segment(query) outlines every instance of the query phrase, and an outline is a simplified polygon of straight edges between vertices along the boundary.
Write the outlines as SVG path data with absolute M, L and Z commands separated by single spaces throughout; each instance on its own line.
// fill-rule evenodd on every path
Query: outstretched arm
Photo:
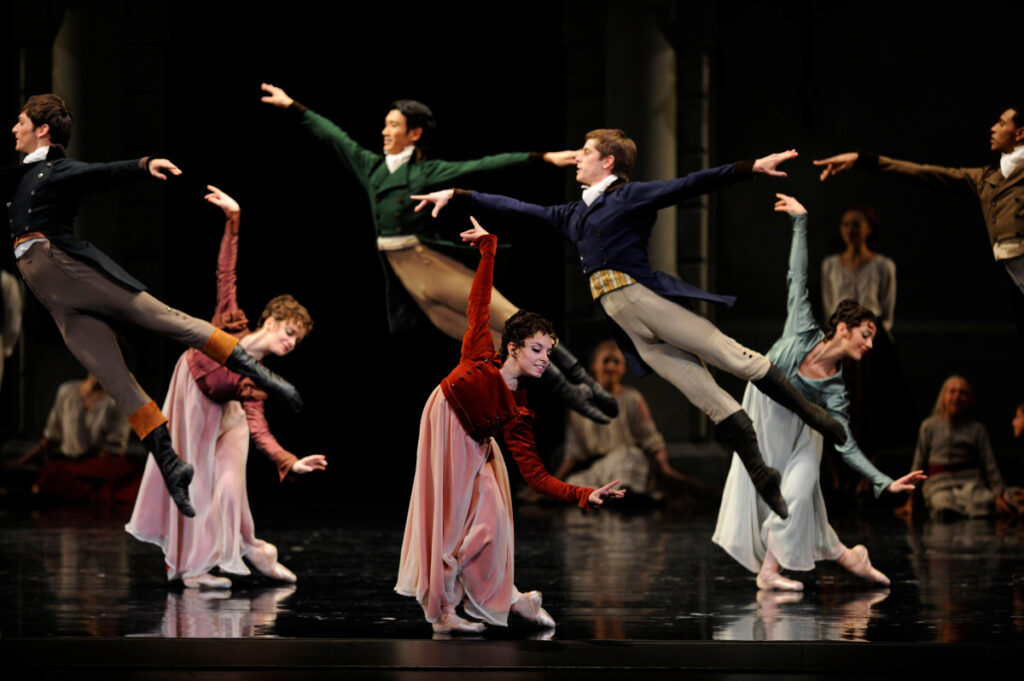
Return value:
M 848 152 L 839 154 L 823 159 L 813 161 L 813 165 L 823 167 L 820 176 L 820 181 L 824 181 L 830 177 L 836 174 L 853 168 L 859 157 L 859 152 Z
M 806 234 L 807 216 L 806 210 L 794 197 L 778 193 L 774 208 L 775 212 L 785 212 L 790 216 L 792 227 L 792 237 L 787 278 L 787 315 L 783 333 L 785 338 L 817 327 L 813 315 L 807 283 L 807 272 L 808 260 Z
M 480 250 L 481 258 L 474 276 L 468 301 L 466 314 L 468 322 L 468 328 L 464 337 L 461 356 L 462 360 L 483 358 L 490 359 L 494 353 L 493 340 L 490 331 L 490 304 L 492 292 L 494 263 L 497 237 L 486 232 L 476 219 L 471 217 L 474 228 L 462 233 L 463 240 L 475 242 Z
M 281 446 L 271 432 L 264 413 L 264 406 L 265 394 L 261 394 L 256 388 L 250 386 L 247 397 L 243 397 L 241 402 L 245 412 L 250 434 L 257 447 L 267 455 L 276 466 L 281 482 L 292 472 L 297 474 L 307 472 L 306 465 L 300 466 L 299 471 L 294 468 L 301 460 Z M 322 469 L 326 464 L 325 460 L 322 467 L 312 461 L 306 464 Z M 250 380 L 244 378 L 242 382 Z
M 230 332 L 244 331 L 248 325 L 248 321 L 237 305 L 237 267 L 238 237 L 240 222 L 240 206 L 234 199 L 221 190 L 211 185 L 207 185 L 209 192 L 203 199 L 223 210 L 226 219 L 217 262 L 217 304 L 212 323 L 219 328 L 226 329 Z
M 819 178 L 823 181 L 835 174 L 853 168 L 870 171 L 878 171 L 897 175 L 932 188 L 969 198 L 978 197 L 983 180 L 984 168 L 955 168 L 909 162 L 883 156 L 870 152 L 849 152 L 814 161 L 815 165 L 823 168 Z

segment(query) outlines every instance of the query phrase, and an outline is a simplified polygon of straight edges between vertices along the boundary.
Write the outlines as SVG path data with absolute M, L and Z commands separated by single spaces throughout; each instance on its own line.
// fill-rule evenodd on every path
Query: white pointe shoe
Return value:
M 857 545 L 851 549 L 848 549 L 848 553 L 841 557 L 846 559 L 845 562 L 841 559 L 840 564 L 853 574 L 872 582 L 886 586 L 891 585 L 891 580 L 885 575 L 871 565 L 867 549 L 862 545 Z
M 555 622 L 548 612 L 541 607 L 542 601 L 542 594 L 538 591 L 532 591 L 520 594 L 519 598 L 512 606 L 510 610 L 529 622 L 543 629 L 550 629 L 556 626 Z
M 485 629 L 485 624 L 478 622 L 474 622 L 466 620 L 453 613 L 444 612 L 432 625 L 433 631 L 439 634 L 448 634 L 452 633 L 463 634 L 475 634 L 482 633 Z
M 802 591 L 804 587 L 802 582 L 786 578 L 777 572 L 759 573 L 756 577 L 756 586 L 761 590 L 770 590 L 796 592 Z
M 261 573 L 273 579 L 294 584 L 297 580 L 296 575 L 290 570 L 277 561 L 278 552 L 275 546 L 267 542 L 263 543 L 249 551 L 245 556 L 254 567 Z
M 183 578 L 184 587 L 191 588 L 216 589 L 227 589 L 231 588 L 231 582 L 228 578 L 224 577 L 215 576 L 209 573 L 203 573 L 194 577 L 187 578 Z

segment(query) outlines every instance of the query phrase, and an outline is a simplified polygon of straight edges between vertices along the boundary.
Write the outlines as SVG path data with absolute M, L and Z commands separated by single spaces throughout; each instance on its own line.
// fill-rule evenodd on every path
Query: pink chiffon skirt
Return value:
M 249 441 L 249 433 L 244 411 L 239 402 L 217 403 L 204 396 L 192 376 L 184 353 L 176 365 L 163 410 L 168 419 L 173 446 L 180 458 L 194 466 L 196 473 L 188 489 L 197 516 L 190 519 L 180 513 L 170 498 L 154 458 L 149 456 L 131 519 L 125 529 L 138 539 L 158 545 L 164 551 L 168 579 L 194 577 L 218 567 L 225 572 L 246 575 L 251 573 L 241 558 L 250 550 L 262 544 L 254 535 L 254 524 L 248 501 L 245 475 Z
M 507 471 L 500 450 L 492 438 L 481 444 L 467 434 L 438 386 L 428 399 L 422 415 L 415 475 L 405 531 L 396 590 L 399 594 L 415 597 L 422 607 L 427 621 L 434 622 L 445 610 L 461 604 L 469 616 L 494 625 L 506 626 L 510 606 L 520 596 L 514 585 L 514 539 L 511 500 Z

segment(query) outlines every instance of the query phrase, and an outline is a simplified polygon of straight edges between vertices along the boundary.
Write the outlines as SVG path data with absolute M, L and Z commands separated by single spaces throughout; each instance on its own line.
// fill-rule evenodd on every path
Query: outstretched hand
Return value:
M 240 205 L 230 196 L 221 190 L 212 185 L 207 185 L 207 188 L 210 193 L 204 196 L 204 199 L 222 209 L 226 216 L 238 215 L 240 211 Z
M 319 470 L 325 470 L 327 466 L 326 456 L 319 454 L 314 455 L 310 455 L 300 459 L 293 464 L 291 471 L 296 474 L 303 474 Z
M 149 161 L 148 170 L 152 176 L 162 180 L 167 180 L 166 171 L 175 176 L 181 175 L 182 171 L 174 164 L 170 160 L 163 158 L 155 158 Z
M 777 200 L 774 206 L 775 212 L 785 212 L 791 214 L 803 214 L 807 213 L 806 208 L 794 197 L 780 193 L 776 193 Z
M 603 505 L 605 499 L 614 499 L 621 498 L 625 495 L 626 491 L 621 489 L 617 490 L 611 489 L 617 486 L 620 482 L 618 479 L 598 489 L 593 491 L 588 497 L 587 501 L 589 506 L 596 509 Z
M 286 94 L 284 90 L 269 83 L 261 83 L 261 90 L 269 94 L 261 97 L 261 101 L 280 108 L 288 108 L 292 104 L 294 100 Z
M 916 470 L 895 480 L 888 486 L 887 490 L 892 493 L 897 493 L 907 491 L 912 491 L 917 488 L 913 484 L 925 480 L 927 477 L 922 470 Z
M 859 152 L 848 152 L 829 157 L 825 159 L 812 161 L 815 166 L 825 166 L 820 175 L 820 180 L 824 181 L 829 177 L 837 173 L 845 171 L 853 167 L 859 156 Z
M 1017 507 L 1008 493 L 1005 492 L 1001 495 L 997 495 L 995 498 L 995 505 L 997 514 L 1004 515 L 1016 515 L 1018 511 Z
M 488 233 L 473 216 L 470 216 L 470 220 L 474 226 L 473 229 L 467 230 L 461 233 L 460 236 L 464 242 L 474 242 L 478 239 L 488 234 Z
M 775 177 L 785 177 L 788 175 L 784 172 L 776 169 L 782 163 L 797 157 L 799 153 L 794 149 L 769 155 L 756 160 L 753 166 L 753 172 L 766 174 Z
M 565 150 L 557 152 L 547 152 L 543 154 L 543 160 L 557 167 L 566 167 L 575 165 L 579 150 Z
M 418 212 L 430 204 L 434 206 L 431 212 L 432 217 L 436 218 L 441 210 L 447 205 L 454 195 L 454 189 L 449 189 L 432 192 L 424 195 L 410 195 L 410 199 L 420 201 L 415 207 L 413 211 Z

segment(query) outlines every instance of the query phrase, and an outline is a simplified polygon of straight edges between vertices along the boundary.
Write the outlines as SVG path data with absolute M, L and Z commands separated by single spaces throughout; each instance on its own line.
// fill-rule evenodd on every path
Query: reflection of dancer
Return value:
M 792 511 L 787 519 L 776 515 L 757 499 L 748 479 L 741 470 L 739 458 L 734 456 L 724 491 L 713 541 L 749 570 L 757 574 L 757 586 L 762 589 L 802 590 L 802 583 L 782 577 L 778 569 L 811 570 L 817 560 L 838 560 L 843 567 L 861 577 L 887 586 L 889 579 L 871 566 L 866 549 L 860 545 L 848 550 L 828 523 L 818 477 L 821 440 L 791 412 L 768 398 L 751 383 L 745 391 L 743 404 L 753 418 L 767 463 L 782 470 L 782 489 Z M 871 349 L 876 329 L 873 313 L 850 300 L 842 301 L 829 322 L 828 334 L 823 334 L 813 319 L 807 288 L 806 210 L 793 198 L 780 194 L 774 210 L 790 213 L 794 226 L 788 277 L 787 319 L 782 337 L 767 354 L 808 398 L 822 405 L 845 425 L 847 403 L 839 361 L 844 357 L 858 359 Z M 878 471 L 860 451 L 852 436 L 837 450 L 847 464 L 871 480 L 876 496 L 886 490 L 896 492 L 914 489 L 913 482 L 923 478 L 918 470 L 895 481 Z
M 89 193 L 106 190 L 150 175 L 166 180 L 166 173 L 179 176 L 182 172 L 167 159 L 150 157 L 129 161 L 88 164 L 65 157 L 63 146 L 69 142 L 73 118 L 65 102 L 54 94 L 32 96 L 28 100 L 13 129 L 17 151 L 27 154 L 22 165 L 0 170 L 0 178 L 19 270 L 36 297 L 49 309 L 70 351 L 100 382 L 129 417 L 130 424 L 156 460 L 173 500 L 185 516 L 195 515 L 188 501 L 188 485 L 194 471 L 174 453 L 164 415 L 139 385 L 126 366 L 106 318 L 130 322 L 199 349 L 220 364 L 254 379 L 261 387 L 285 398 L 296 409 L 302 404 L 293 386 L 262 367 L 237 344 L 237 339 L 202 321 L 170 308 L 145 291 L 145 286 L 95 247 L 74 237 L 73 223 L 80 201 Z
M 264 102 L 296 113 L 305 129 L 332 148 L 368 194 L 387 281 L 389 324 L 393 334 L 412 328 L 419 316 L 409 297 L 440 331 L 459 341 L 468 326 L 464 307 L 474 274 L 466 266 L 436 249 L 453 244 L 439 235 L 427 217 L 414 211 L 410 196 L 470 174 L 523 165 L 541 160 L 559 167 L 572 165 L 576 151 L 537 153 L 505 153 L 467 161 L 444 161 L 425 158 L 424 149 L 429 145 L 436 126 L 432 111 L 420 102 L 405 99 L 394 102 L 384 121 L 382 154 L 365 149 L 332 122 L 310 110 L 273 85 L 263 83 Z M 593 381 L 570 351 L 559 343 L 552 355 L 553 365 L 543 374 L 542 383 L 577 411 L 602 424 L 617 413 L 617 402 Z M 502 323 L 519 309 L 494 289 L 491 304 L 491 332 L 495 345 L 502 339 Z
M 995 259 L 1002 263 L 1008 276 L 1019 333 L 1024 339 L 1024 212 L 1019 208 L 1024 196 L 1024 118 L 1024 111 L 1006 109 L 991 128 L 990 149 L 1001 153 L 1000 164 L 976 168 L 951 168 L 907 162 L 865 152 L 850 152 L 815 161 L 814 165 L 825 166 L 821 174 L 822 181 L 836 173 L 852 168 L 896 174 L 947 192 L 979 200 Z
M 258 446 L 274 461 L 281 477 L 325 469 L 327 460 L 320 454 L 299 459 L 282 447 L 270 432 L 264 414 L 265 394 L 254 387 L 251 381 L 191 349 L 179 358 L 165 403 L 174 446 L 184 460 L 194 466 L 196 473 L 191 490 L 197 517 L 187 524 L 175 513 L 159 480 L 154 462 L 149 461 L 127 532 L 163 548 L 169 581 L 181 577 L 187 587 L 229 588 L 231 580 L 209 574 L 215 567 L 234 574 L 250 574 L 241 557 L 245 556 L 259 571 L 275 579 L 294 582 L 296 576 L 277 561 L 277 547 L 254 537 L 254 524 L 247 497 L 245 472 L 250 434 Z M 249 331 L 247 318 L 236 302 L 236 270 L 240 209 L 232 198 L 212 186 L 206 199 L 223 210 L 227 218 L 217 265 L 217 307 L 212 323 L 238 339 L 239 345 L 259 361 L 269 355 L 283 356 L 291 352 L 313 327 L 307 310 L 289 295 L 278 296 L 268 303 L 253 333 Z
M 514 558 L 511 504 L 507 473 L 501 453 L 492 436 L 502 435 L 529 486 L 539 493 L 583 506 L 600 506 L 606 498 L 621 497 L 625 492 L 612 490 L 617 480 L 597 490 L 569 485 L 549 476 L 536 452 L 532 430 L 533 413 L 525 407 L 525 391 L 518 389 L 522 376 L 539 377 L 547 368 L 555 337 L 550 322 L 530 312 L 518 311 L 505 324 L 500 357 L 494 352 L 490 331 L 490 303 L 496 239 L 473 220 L 475 228 L 462 234 L 463 240 L 476 242 L 482 254 L 465 311 L 471 324 L 463 340 L 460 363 L 431 394 L 422 414 L 416 471 L 401 554 L 396 592 L 416 598 L 436 632 L 480 633 L 485 624 L 464 620 L 454 612 L 461 602 L 467 614 L 493 625 L 506 626 L 509 610 L 542 627 L 554 627 L 554 620 L 542 609 L 540 592 L 520 593 L 514 585 Z
M 589 132 L 577 159 L 577 180 L 587 186 L 581 201 L 548 208 L 504 197 L 451 189 L 413 198 L 422 200 L 417 209 L 433 202 L 435 215 L 456 195 L 476 209 L 527 216 L 557 230 L 577 245 L 584 273 L 589 279 L 592 295 L 621 329 L 619 341 L 624 351 L 640 358 L 682 392 L 715 422 L 719 437 L 739 453 L 760 495 L 784 518 L 788 511 L 779 487 L 780 474 L 764 464 L 750 419 L 737 402 L 714 381 L 704 362 L 751 381 L 836 441 L 846 440 L 842 426 L 820 408 L 807 401 L 765 357 L 740 345 L 705 319 L 694 314 L 680 304 L 692 299 L 731 302 L 729 297 L 710 294 L 663 273 L 652 271 L 648 255 L 649 239 L 658 210 L 697 195 L 705 194 L 757 173 L 784 177 L 776 167 L 797 155 L 794 150 L 693 173 L 670 181 L 629 182 L 637 152 L 635 143 L 620 130 L 602 129 Z
M 1014 500 L 1007 491 L 996 461 L 985 426 L 972 418 L 973 390 L 964 377 L 954 375 L 947 378 L 943 384 L 936 402 L 934 413 L 921 424 L 913 463 L 913 467 L 928 468 L 929 480 L 921 487 L 925 504 L 934 516 L 978 517 L 999 513 L 1013 513 L 1017 509 Z M 914 501 L 912 496 L 898 513 L 911 515 Z

